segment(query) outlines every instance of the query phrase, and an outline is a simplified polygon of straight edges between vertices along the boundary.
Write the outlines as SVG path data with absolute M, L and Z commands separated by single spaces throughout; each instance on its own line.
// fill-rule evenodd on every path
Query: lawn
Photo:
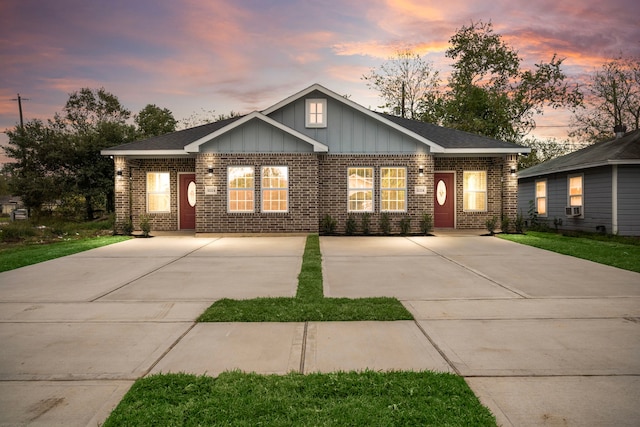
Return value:
M 309 235 L 307 239 L 300 273 L 298 277 L 298 286 L 296 298 L 261 298 L 246 300 L 221 299 L 213 304 L 199 317 L 198 321 L 203 322 L 294 322 L 317 321 L 357 321 L 372 320 L 376 321 L 413 320 L 413 317 L 397 299 L 387 297 L 354 299 L 340 298 L 323 298 L 323 286 L 321 258 L 318 235 Z
M 560 234 L 544 232 L 529 231 L 525 234 L 500 234 L 499 237 L 507 240 L 540 248 L 563 254 L 585 259 L 607 265 L 640 273 L 640 240 L 631 238 L 623 238 L 608 236 L 567 236 Z
M 496 426 L 495 419 L 488 409 L 481 404 L 462 378 L 452 374 L 427 372 L 380 372 L 366 371 L 361 373 L 351 372 L 274 375 L 263 375 L 234 372 L 221 373 L 217 378 L 184 374 L 155 375 L 137 381 L 105 422 L 104 426 L 149 426 L 153 425 L 180 426 L 220 425 L 249 426 L 263 425 L 276 426 Z

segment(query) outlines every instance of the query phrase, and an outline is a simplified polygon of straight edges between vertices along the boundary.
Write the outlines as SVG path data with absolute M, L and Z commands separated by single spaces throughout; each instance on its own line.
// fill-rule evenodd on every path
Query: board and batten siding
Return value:
M 425 154 L 429 153 L 429 147 L 421 142 L 410 137 L 386 125 L 347 105 L 341 103 L 319 92 L 313 92 L 305 97 L 297 100 L 271 113 L 269 117 L 328 146 L 331 154 Z M 327 99 L 327 128 L 306 128 L 305 123 L 305 99 Z
M 618 192 L 618 202 L 617 206 L 618 216 L 618 234 L 632 236 L 640 236 L 640 166 L 636 165 L 618 165 L 618 180 L 617 184 Z

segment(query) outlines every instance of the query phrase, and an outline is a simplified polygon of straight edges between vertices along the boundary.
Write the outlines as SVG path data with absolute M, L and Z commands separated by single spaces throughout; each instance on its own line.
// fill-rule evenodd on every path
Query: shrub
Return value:
M 134 229 L 132 221 L 129 219 L 121 224 L 122 234 L 127 235 L 131 235 Z
M 511 222 L 509 218 L 507 216 L 503 216 L 502 218 L 501 225 L 501 231 L 504 233 L 509 233 L 510 229 Z
M 32 225 L 29 221 L 16 221 L 3 226 L 0 234 L 2 242 L 15 242 L 23 240 L 28 237 L 32 237 L 36 235 L 37 231 Z
M 370 213 L 366 212 L 362 215 L 361 226 L 361 227 L 363 234 L 368 235 L 370 234 Z
M 491 235 L 494 235 L 495 234 L 495 230 L 497 226 L 497 219 L 494 215 L 494 217 L 487 219 L 485 224 L 487 229 Z
M 557 233 L 559 229 L 559 228 L 563 223 L 563 222 L 562 218 L 556 217 L 555 216 L 553 222 L 555 230 Z
M 420 223 L 420 229 L 422 234 L 427 235 L 432 230 L 433 226 L 433 220 L 431 215 L 427 213 L 424 213 L 421 218 Z
M 356 233 L 357 229 L 357 223 L 354 215 L 353 214 L 349 214 L 347 219 L 346 221 L 346 225 L 345 230 L 347 235 L 352 235 Z
M 381 215 L 380 220 L 380 228 L 383 234 L 387 235 L 390 234 L 391 228 L 391 221 L 390 216 L 387 212 L 383 212 Z
M 150 233 L 151 227 L 149 216 L 145 215 L 144 215 L 140 217 L 140 227 L 142 231 L 145 238 L 149 237 Z
M 410 230 L 411 217 L 405 216 L 399 221 L 400 231 L 401 235 L 405 235 L 409 234 Z
M 332 218 L 330 214 L 325 214 L 321 222 L 320 228 L 322 233 L 327 234 L 331 234 L 335 233 L 336 225 L 337 227 L 337 222 L 336 220 Z
M 521 212 L 517 214 L 516 219 L 514 223 L 515 232 L 521 235 L 524 231 L 524 226 L 525 222 L 523 214 Z

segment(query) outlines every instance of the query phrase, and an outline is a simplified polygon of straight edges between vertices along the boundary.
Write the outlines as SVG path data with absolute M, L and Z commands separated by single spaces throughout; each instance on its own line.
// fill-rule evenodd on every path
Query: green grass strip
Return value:
M 153 426 L 157 425 L 186 426 L 215 425 L 252 426 L 260 425 L 283 426 L 496 426 L 495 418 L 479 401 L 462 378 L 452 374 L 427 372 L 351 372 L 347 373 L 267 375 L 248 374 L 235 371 L 220 374 L 217 378 L 184 374 L 154 375 L 137 381 L 105 422 L 104 426 Z
M 411 313 L 395 298 L 386 297 L 353 299 L 343 298 L 323 298 L 322 262 L 318 235 L 308 235 L 298 281 L 296 298 L 260 298 L 245 300 L 222 299 L 214 303 L 198 318 L 198 322 L 295 322 L 318 321 L 360 321 L 371 320 L 378 321 L 413 320 Z
M 130 237 L 124 236 L 103 236 L 98 237 L 64 241 L 42 245 L 34 244 L 9 248 L 0 251 L 0 272 L 7 271 L 65 256 L 108 245 L 130 239 Z
M 500 234 L 499 237 L 507 240 L 555 252 L 580 258 L 615 267 L 640 273 L 640 245 L 634 242 L 627 243 L 615 239 L 603 240 L 586 237 L 577 237 L 545 232 L 528 231 L 527 234 Z

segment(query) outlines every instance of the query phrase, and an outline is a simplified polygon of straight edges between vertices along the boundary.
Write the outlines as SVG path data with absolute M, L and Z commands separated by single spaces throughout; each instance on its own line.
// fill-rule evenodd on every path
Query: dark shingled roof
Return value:
M 513 143 L 506 142 L 483 136 L 463 131 L 439 126 L 429 123 L 404 118 L 390 115 L 383 113 L 377 113 L 386 119 L 415 133 L 447 149 L 471 149 L 494 148 L 525 148 Z
M 559 172 L 575 170 L 604 165 L 611 163 L 623 164 L 626 163 L 640 163 L 640 130 L 635 130 L 624 135 L 623 137 L 594 144 L 577 151 L 568 154 L 545 162 L 523 170 L 518 173 L 518 177 L 523 178 L 544 175 Z

